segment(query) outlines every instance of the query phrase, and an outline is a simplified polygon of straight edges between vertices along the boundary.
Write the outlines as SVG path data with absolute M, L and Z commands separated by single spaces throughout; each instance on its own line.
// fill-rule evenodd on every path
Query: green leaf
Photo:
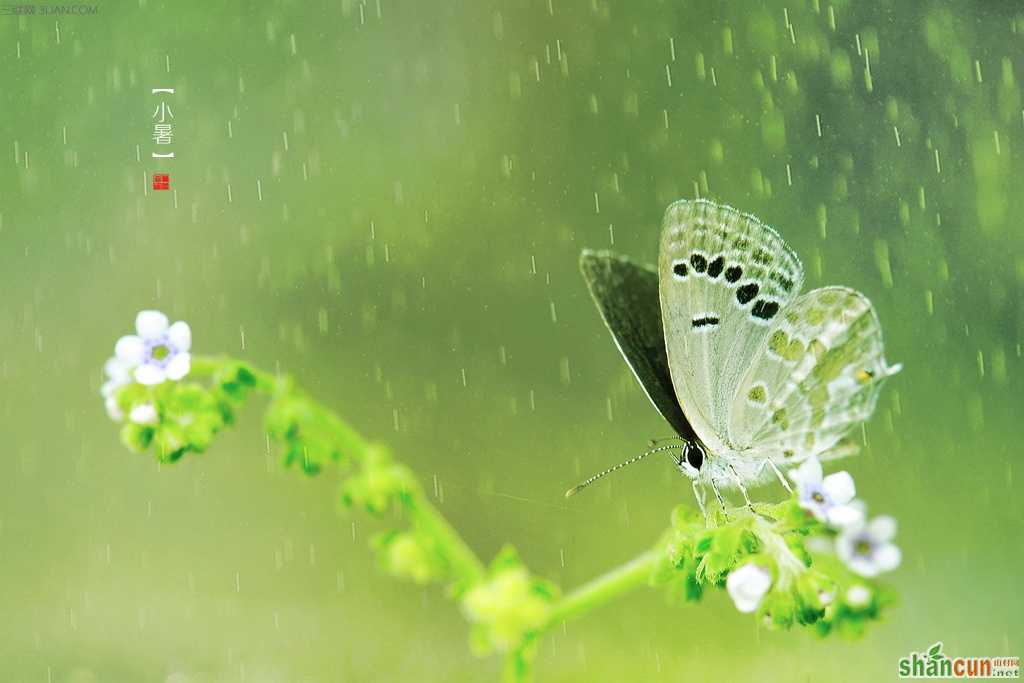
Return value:
M 764 617 L 769 625 L 775 628 L 785 629 L 791 627 L 796 618 L 797 604 L 794 595 L 788 591 L 771 590 L 764 598 L 757 612 L 760 616 Z
M 149 446 L 152 441 L 154 433 L 154 428 L 129 422 L 122 426 L 120 435 L 122 443 L 131 450 L 137 453 L 144 452 Z

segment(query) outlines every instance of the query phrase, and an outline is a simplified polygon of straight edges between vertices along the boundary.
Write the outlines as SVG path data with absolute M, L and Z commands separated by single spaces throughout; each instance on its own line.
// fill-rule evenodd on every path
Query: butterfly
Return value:
M 789 489 L 782 472 L 813 456 L 825 460 L 853 454 L 859 449 L 846 434 L 872 414 L 883 382 L 902 368 L 885 362 L 880 322 L 868 298 L 855 290 L 835 285 L 800 293 L 805 275 L 800 260 L 777 232 L 752 215 L 704 199 L 676 201 L 664 212 L 657 271 L 607 251 L 583 251 L 580 270 L 617 346 L 651 402 L 676 433 L 675 444 L 655 448 L 592 477 L 565 494 L 571 495 L 603 476 L 652 453 L 671 451 L 677 468 L 690 479 L 703 512 L 705 485 L 710 485 L 724 511 L 721 489 L 739 488 L 749 506 L 747 487 L 764 483 L 774 475 Z

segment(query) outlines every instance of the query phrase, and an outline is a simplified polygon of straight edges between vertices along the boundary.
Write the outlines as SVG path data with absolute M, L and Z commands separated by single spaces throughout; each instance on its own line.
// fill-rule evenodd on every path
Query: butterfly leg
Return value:
M 790 485 L 782 473 L 771 458 L 766 458 L 766 461 L 770 466 L 787 492 L 791 494 L 794 493 Z
M 748 509 L 753 513 L 755 512 L 752 503 L 740 477 L 733 466 L 730 463 L 729 468 L 739 489 L 743 496 Z
M 727 509 L 723 498 L 720 492 L 714 479 L 712 477 L 710 481 L 711 486 L 720 506 L 726 521 L 728 521 L 729 517 Z
M 710 525 L 710 519 L 709 519 L 705 504 L 706 492 L 703 487 L 703 485 L 698 483 L 698 482 L 695 478 L 692 482 L 692 487 L 699 508 L 704 518 L 706 527 Z

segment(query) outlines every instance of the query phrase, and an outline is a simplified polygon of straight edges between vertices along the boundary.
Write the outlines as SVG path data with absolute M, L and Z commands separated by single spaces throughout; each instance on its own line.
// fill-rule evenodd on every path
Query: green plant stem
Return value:
M 626 563 L 588 582 L 565 596 L 553 605 L 544 630 L 548 630 L 559 624 L 570 620 L 611 601 L 635 589 L 646 585 L 654 567 L 662 558 L 662 553 L 655 550 L 649 550 Z
M 440 539 L 444 554 L 454 573 L 466 583 L 471 584 L 482 579 L 485 573 L 485 568 L 482 562 L 436 507 L 427 499 L 419 486 L 415 491 L 410 491 L 401 496 L 401 504 L 413 523 L 428 532 L 435 538 Z M 354 454 L 356 460 L 361 460 L 373 446 L 353 429 L 349 427 L 332 412 L 314 401 L 309 403 L 330 427 L 337 445 L 346 452 Z M 294 391 L 291 379 L 287 376 L 274 375 L 246 364 L 246 368 L 255 378 L 255 390 L 266 395 L 273 396 L 281 392 Z M 192 358 L 192 376 L 213 376 L 221 367 L 236 361 L 227 357 L 212 358 L 199 356 Z
M 208 377 L 213 375 L 226 364 L 237 361 L 229 357 L 191 356 L 190 377 Z M 271 394 L 281 386 L 282 378 L 245 364 L 246 369 L 250 371 L 256 379 L 256 390 L 266 394 Z
M 536 638 L 560 624 L 580 616 L 646 584 L 661 555 L 657 550 L 650 550 L 594 579 L 566 595 L 552 605 L 547 621 L 532 637 Z M 427 498 L 421 486 L 417 484 L 400 494 L 399 501 L 411 523 L 439 541 L 438 545 L 454 576 L 463 589 L 486 579 L 486 569 L 483 563 L 443 515 Z M 328 425 L 339 450 L 350 454 L 357 464 L 363 463 L 370 451 L 376 447 L 337 417 L 334 413 L 311 399 L 308 406 L 317 412 L 323 423 Z M 254 378 L 253 390 L 272 397 L 297 391 L 290 377 L 266 372 L 243 364 Z M 531 673 L 531 658 L 524 645 L 506 654 L 503 680 L 516 682 L 529 680 Z M 215 377 L 222 368 L 237 361 L 228 357 L 197 357 L 192 358 L 191 375 L 201 377 Z
M 466 585 L 471 585 L 483 579 L 485 574 L 485 568 L 482 562 L 442 514 L 428 501 L 420 490 L 413 494 L 407 493 L 401 496 L 401 504 L 413 523 L 441 541 L 441 546 L 444 550 L 445 557 L 454 573 L 461 578 Z

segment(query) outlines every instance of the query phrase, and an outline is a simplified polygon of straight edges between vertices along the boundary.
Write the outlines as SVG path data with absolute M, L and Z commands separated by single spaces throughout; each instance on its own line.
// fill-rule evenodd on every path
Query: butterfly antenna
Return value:
M 668 436 L 670 437 L 657 438 L 653 438 L 649 440 L 649 445 L 653 447 L 661 443 L 664 443 L 670 441 L 686 441 L 680 436 Z
M 669 445 L 654 448 L 592 476 L 586 480 L 570 489 L 565 494 L 566 498 L 571 497 L 591 484 L 607 475 L 628 465 L 630 465 L 654 453 L 680 448 L 678 445 Z

